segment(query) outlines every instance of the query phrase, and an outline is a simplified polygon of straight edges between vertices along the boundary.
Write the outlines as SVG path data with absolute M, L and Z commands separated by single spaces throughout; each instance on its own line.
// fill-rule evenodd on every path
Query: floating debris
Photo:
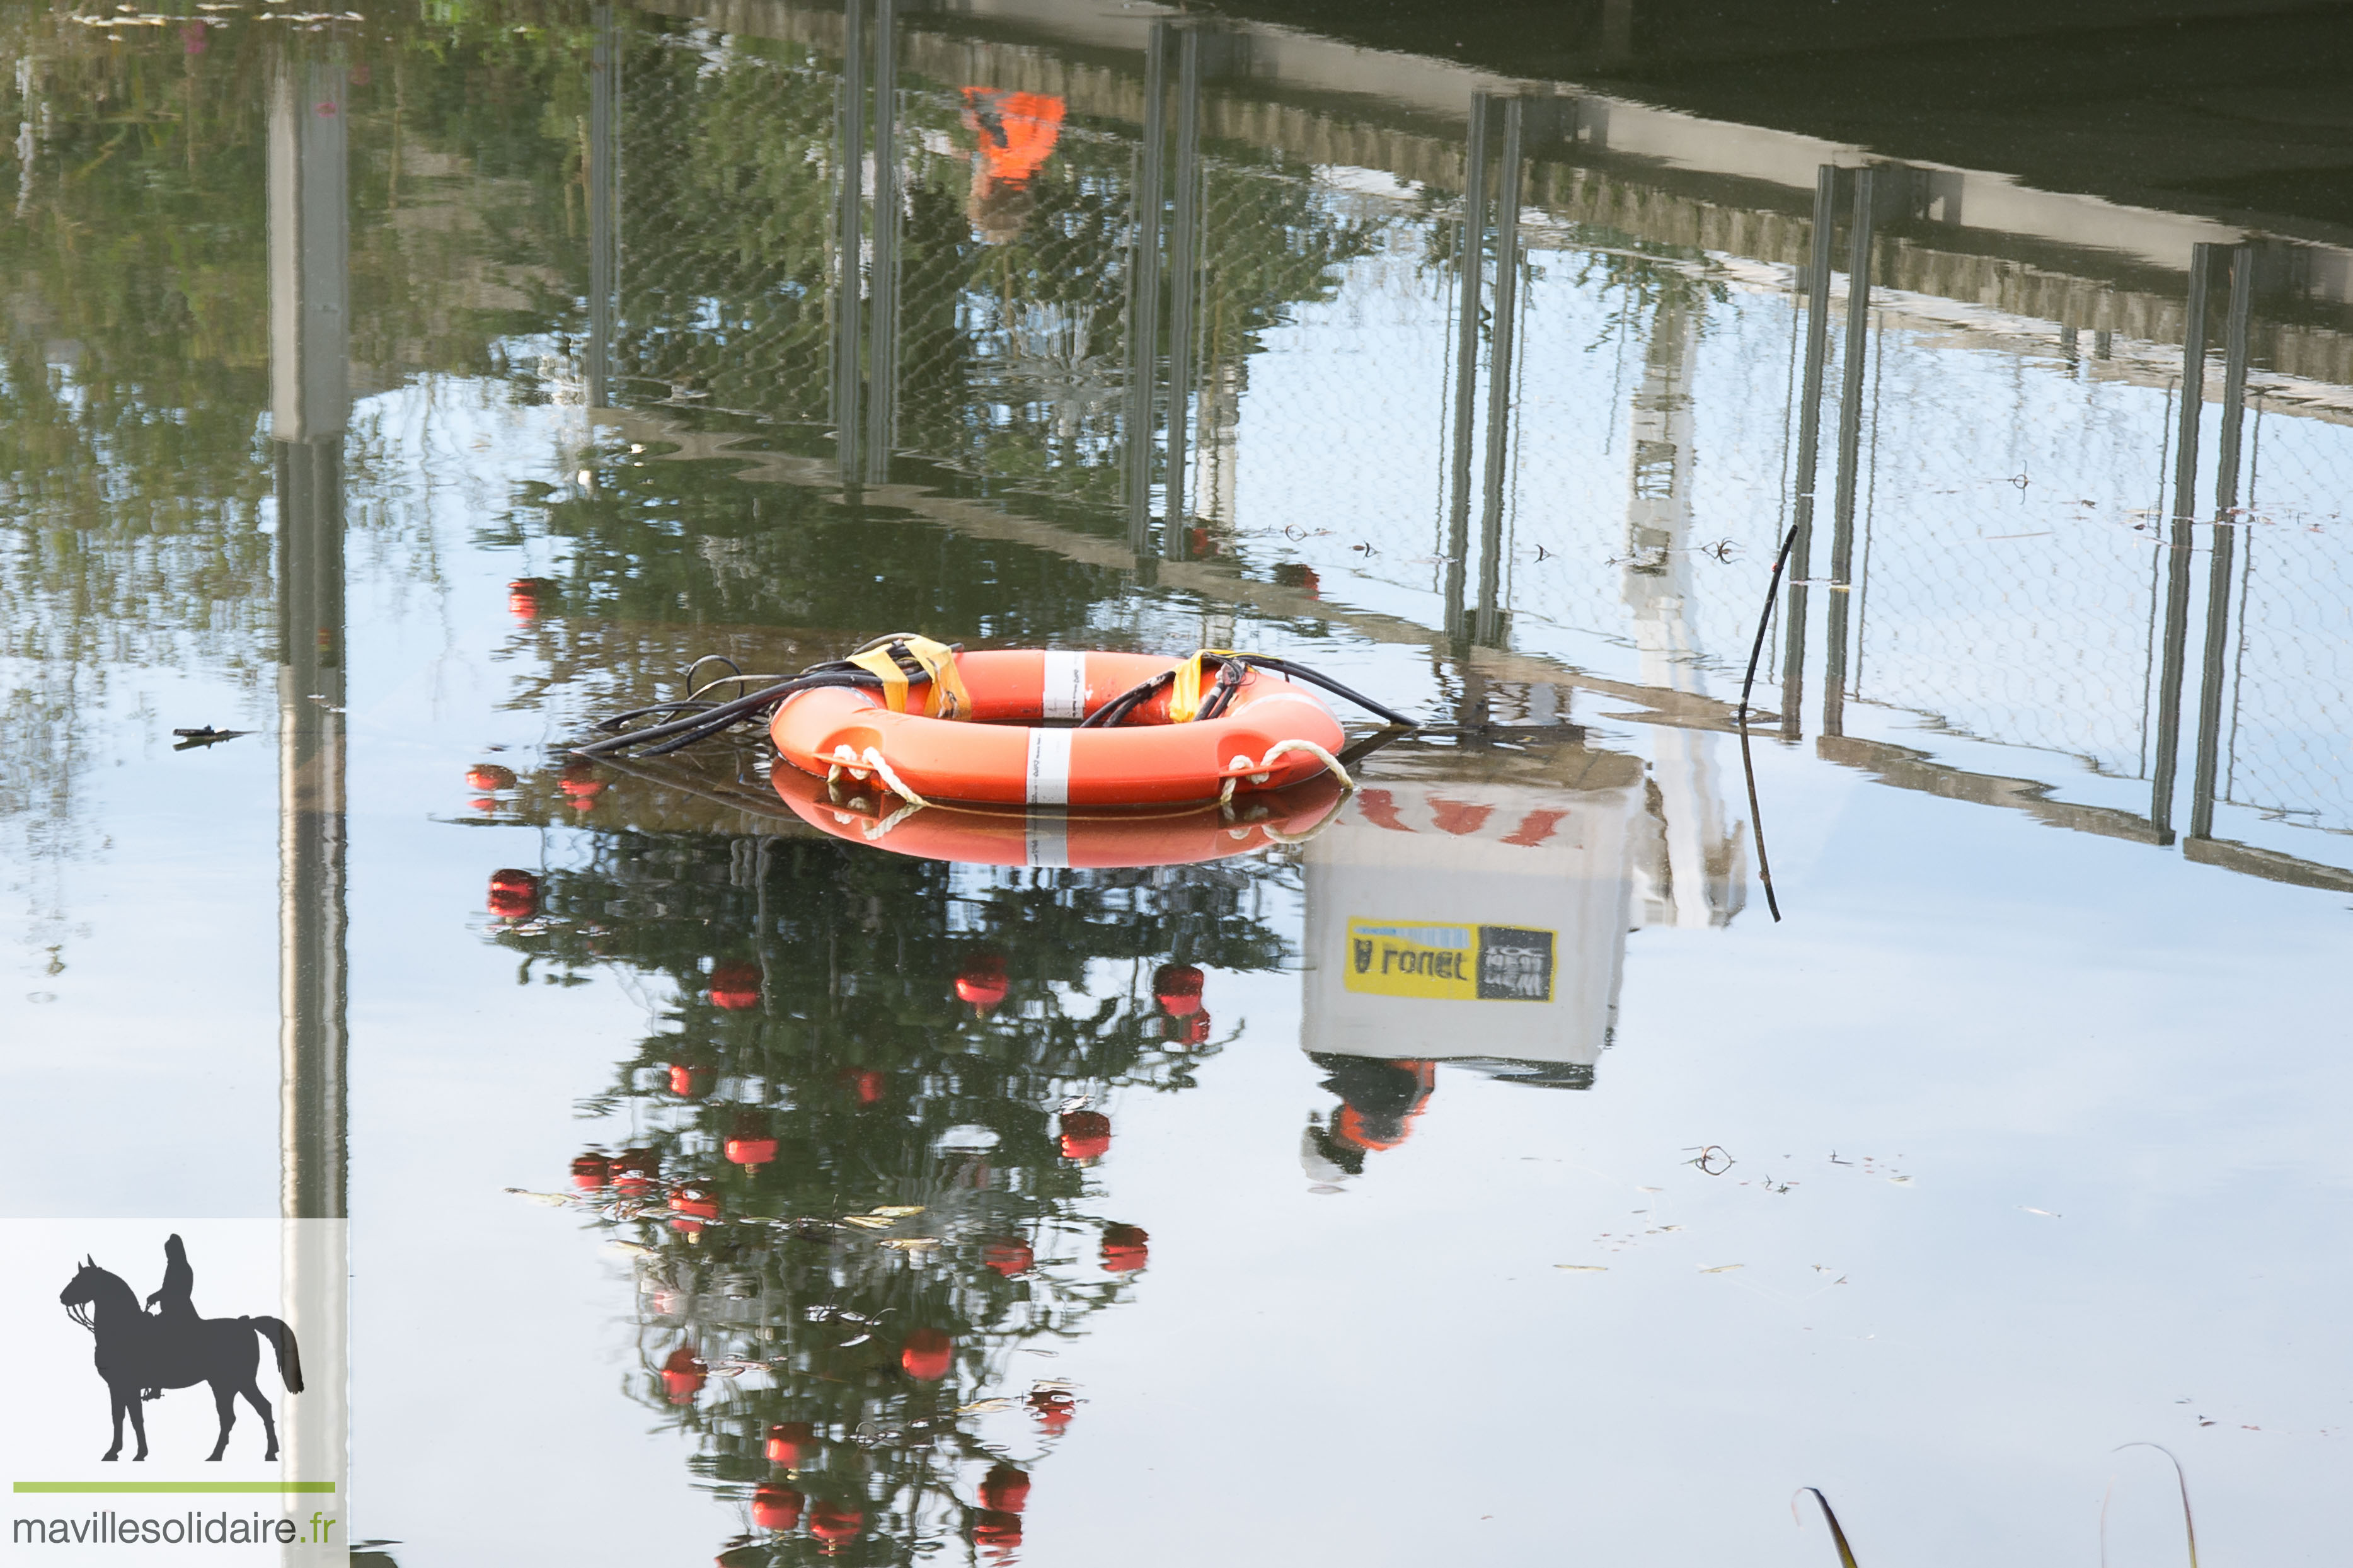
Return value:
M 1609 1271 L 1608 1266 L 1561 1263 L 1554 1265 L 1556 1269 L 1567 1272 L 1596 1273 Z
M 1736 1164 L 1736 1161 L 1719 1145 L 1710 1144 L 1704 1146 L 1687 1147 L 1686 1152 L 1694 1152 L 1695 1159 L 1685 1163 L 1712 1176 L 1724 1174 Z
M 2041 1208 L 2025 1205 L 2020 1205 L 2021 1211 L 2041 1216 L 2056 1218 L 2063 1216 L 2056 1213 Z
M 1699 1271 L 1704 1274 L 1720 1274 L 1742 1269 L 1746 1265 L 1738 1262 L 1724 1265 L 1702 1268 Z

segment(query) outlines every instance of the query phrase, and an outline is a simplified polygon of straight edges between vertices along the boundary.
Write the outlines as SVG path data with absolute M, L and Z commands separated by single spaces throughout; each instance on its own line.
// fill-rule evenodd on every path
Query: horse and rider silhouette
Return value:
M 290 1394 L 302 1392 L 303 1383 L 295 1335 L 284 1321 L 269 1316 L 210 1319 L 198 1317 L 192 1300 L 194 1276 L 182 1238 L 174 1233 L 165 1243 L 166 1264 L 162 1285 L 142 1308 L 132 1287 L 88 1258 L 58 1298 L 70 1317 L 95 1335 L 95 1366 L 111 1393 L 114 1442 L 102 1459 L 118 1460 L 122 1446 L 126 1413 L 138 1439 L 134 1461 L 146 1460 L 149 1451 L 141 1399 L 157 1397 L 164 1390 L 209 1383 L 219 1418 L 219 1437 L 208 1459 L 222 1459 L 235 1419 L 234 1400 L 241 1394 L 263 1421 L 267 1440 L 266 1461 L 278 1458 L 279 1447 L 272 1408 L 256 1383 L 259 1356 L 258 1335 L 273 1344 L 283 1384 Z

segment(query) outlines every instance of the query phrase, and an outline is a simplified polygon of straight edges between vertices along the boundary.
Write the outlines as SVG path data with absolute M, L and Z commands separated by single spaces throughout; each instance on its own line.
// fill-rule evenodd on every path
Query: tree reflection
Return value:
M 1198 1062 L 1219 1050 L 1203 1005 L 1204 971 L 1273 969 L 1285 952 L 1263 906 L 1283 871 L 1267 863 L 1081 874 L 962 868 L 824 839 L 598 832 L 584 865 L 492 877 L 493 941 L 558 976 L 608 964 L 670 990 L 659 1024 L 586 1107 L 603 1138 L 573 1163 L 575 1200 L 637 1258 L 638 1363 L 628 1390 L 694 1445 L 690 1468 L 744 1508 L 747 1530 L 723 1563 L 904 1563 L 952 1538 L 1003 1553 L 1019 1544 L 1031 1471 L 1083 1409 L 1083 1393 L 1053 1378 L 1050 1355 L 1093 1314 L 1139 1287 L 1151 1243 L 1141 1217 L 1104 1212 L 1088 1170 L 1115 1145 L 1119 1099 L 1193 1087 Z

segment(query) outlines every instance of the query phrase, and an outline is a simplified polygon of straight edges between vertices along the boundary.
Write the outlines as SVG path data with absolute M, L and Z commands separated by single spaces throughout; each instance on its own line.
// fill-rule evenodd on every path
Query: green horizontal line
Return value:
M 327 1481 L 15 1481 L 15 1493 L 91 1493 L 112 1494 L 202 1493 L 334 1493 L 337 1483 Z

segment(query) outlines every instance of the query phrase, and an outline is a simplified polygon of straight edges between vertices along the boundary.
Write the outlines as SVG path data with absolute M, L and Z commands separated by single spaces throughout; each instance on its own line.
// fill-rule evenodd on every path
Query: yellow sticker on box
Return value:
M 1349 919 L 1344 968 L 1345 989 L 1362 994 L 1445 1000 L 1552 1001 L 1556 931 L 1501 925 Z

